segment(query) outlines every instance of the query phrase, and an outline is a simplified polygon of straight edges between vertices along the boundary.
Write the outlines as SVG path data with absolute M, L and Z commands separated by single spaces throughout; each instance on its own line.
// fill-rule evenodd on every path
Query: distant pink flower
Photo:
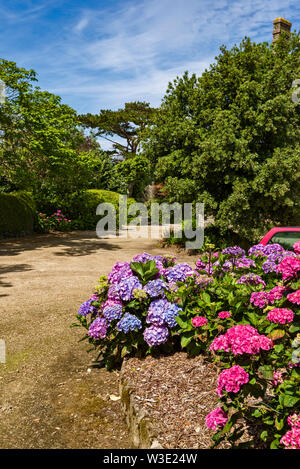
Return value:
M 205 325 L 207 325 L 207 318 L 205 317 L 199 316 L 192 318 L 192 325 L 195 327 L 201 327 Z
M 231 317 L 231 313 L 227 311 L 220 311 L 222 312 L 218 313 L 218 317 L 221 319 L 223 319 Z
M 216 430 L 219 428 L 223 428 L 225 425 L 228 419 L 228 417 L 224 410 L 218 407 L 209 413 L 206 418 L 206 425 L 207 427 L 213 429 L 211 430 Z
M 293 247 L 296 254 L 300 254 L 300 241 L 296 241 L 298 242 L 294 243 Z
M 295 413 L 295 414 L 292 415 L 288 417 L 287 422 L 288 420 L 288 424 L 292 427 L 295 427 L 300 428 L 300 415 Z
M 268 312 L 267 319 L 272 322 L 280 324 L 284 324 L 292 322 L 294 318 L 293 311 L 289 309 L 283 308 L 274 308 L 274 309 Z

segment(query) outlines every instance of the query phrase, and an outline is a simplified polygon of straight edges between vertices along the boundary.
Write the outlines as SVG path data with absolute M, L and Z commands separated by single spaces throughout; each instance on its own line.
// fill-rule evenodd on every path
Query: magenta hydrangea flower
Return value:
M 192 325 L 195 327 L 202 327 L 206 325 L 207 325 L 207 318 L 202 316 L 197 316 L 192 319 Z
M 286 288 L 282 286 L 276 286 L 268 292 L 269 297 L 269 301 L 273 304 L 275 300 L 279 300 L 282 298 L 283 294 L 284 293 Z
M 231 317 L 231 313 L 228 311 L 222 311 L 218 313 L 218 317 L 221 319 L 223 319 Z
M 213 430 L 222 429 L 225 425 L 228 419 L 228 417 L 224 410 L 218 407 L 212 411 L 207 415 L 206 420 L 206 425 L 207 427 L 212 429 Z
M 289 425 L 292 427 L 295 427 L 300 428 L 300 415 L 295 413 L 294 414 L 289 416 L 287 420 Z
M 267 319 L 272 322 L 280 324 L 284 324 L 292 322 L 294 318 L 294 315 L 292 310 L 285 308 L 275 308 L 270 311 L 269 311 L 267 315 Z
M 283 280 L 289 279 L 297 275 L 300 270 L 300 259 L 297 257 L 289 256 L 287 257 L 286 257 L 278 264 L 277 269 L 277 273 L 281 273 L 282 275 Z
M 255 328 L 249 325 L 236 325 L 231 328 L 224 334 L 216 337 L 210 345 L 210 351 L 223 351 L 227 352 L 231 351 L 234 355 L 251 354 L 258 354 L 262 350 L 270 350 L 273 346 L 273 341 L 266 336 L 262 335 L 261 336 Z
M 240 391 L 242 385 L 247 383 L 249 380 L 249 375 L 240 365 L 235 365 L 230 368 L 223 370 L 220 374 L 217 380 L 218 386 L 216 390 L 217 393 L 221 398 L 223 391 L 236 393 Z
M 277 385 L 283 383 L 282 373 L 280 372 L 278 372 L 274 371 L 273 373 L 273 377 L 272 384 L 274 387 L 279 386 Z
M 280 443 L 281 444 L 285 446 L 285 449 L 300 449 L 300 428 L 296 427 L 291 427 L 293 428 L 289 431 L 281 438 Z
M 287 299 L 292 303 L 295 304 L 300 305 L 300 289 L 299 289 L 294 292 L 287 295 Z
M 262 309 L 269 304 L 269 293 L 265 291 L 260 291 L 262 292 L 253 292 L 251 295 L 250 302 Z
M 295 252 L 295 253 L 299 255 L 300 253 L 300 241 L 298 241 L 294 243 L 293 248 Z

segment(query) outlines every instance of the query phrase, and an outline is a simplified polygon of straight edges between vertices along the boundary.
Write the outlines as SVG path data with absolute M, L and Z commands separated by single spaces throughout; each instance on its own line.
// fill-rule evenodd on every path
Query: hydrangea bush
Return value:
M 220 401 L 219 406 L 207 415 L 206 425 L 214 431 L 213 447 L 225 439 L 233 446 L 254 446 L 258 443 L 253 440 L 239 442 L 246 426 L 256 423 L 263 445 L 273 448 L 300 448 L 299 413 L 300 393 L 299 389 L 300 337 L 299 313 L 300 295 L 300 243 L 296 243 L 294 251 L 286 251 L 278 244 L 264 246 L 259 244 L 251 247 L 247 252 L 238 246 L 228 247 L 215 253 L 213 244 L 206 246 L 205 253 L 196 262 L 194 268 L 185 263 L 175 265 L 175 259 L 167 256 L 152 256 L 147 253 L 139 254 L 130 262 L 117 262 L 107 277 L 102 277 L 91 298 L 80 306 L 77 318 L 87 331 L 85 338 L 98 350 L 108 368 L 116 365 L 126 355 L 144 356 L 148 353 L 185 350 L 191 357 L 203 353 L 220 368 L 216 391 Z

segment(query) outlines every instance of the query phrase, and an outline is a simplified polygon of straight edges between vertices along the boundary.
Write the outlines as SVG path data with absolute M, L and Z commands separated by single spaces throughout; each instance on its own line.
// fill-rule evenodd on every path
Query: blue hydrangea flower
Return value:
M 106 336 L 107 329 L 108 325 L 104 317 L 97 317 L 91 324 L 88 331 L 88 335 L 93 338 L 97 340 L 100 338 L 105 338 Z
M 154 324 L 160 326 L 165 325 L 164 314 L 169 305 L 172 305 L 165 299 L 158 299 L 151 302 L 148 310 L 148 314 L 146 320 L 147 324 L 148 323 Z
M 262 244 L 256 244 L 258 245 L 254 245 L 248 250 L 248 254 L 251 255 L 253 255 L 257 257 L 260 256 L 264 257 L 265 255 L 265 246 Z
M 171 328 L 173 328 L 177 326 L 178 325 L 175 319 L 179 314 L 180 310 L 181 312 L 182 310 L 178 305 L 174 304 L 170 304 L 165 311 L 163 316 L 164 318 L 165 323 Z
M 133 276 L 125 279 L 118 283 L 117 286 L 119 297 L 124 301 L 128 301 L 132 299 L 133 298 L 132 291 L 135 289 L 141 289 L 143 288 L 137 277 Z
M 92 302 L 91 298 L 80 305 L 78 312 L 78 315 L 86 316 L 89 314 L 96 314 L 97 312 L 97 308 L 91 304 Z
M 143 333 L 144 339 L 149 346 L 156 346 L 166 342 L 169 334 L 169 332 L 168 328 L 163 326 L 151 325 L 150 327 L 145 329 Z
M 120 319 L 123 313 L 122 306 L 120 305 L 116 305 L 112 306 L 109 306 L 103 309 L 103 316 L 105 317 L 108 322 L 110 322 L 117 319 Z
M 194 271 L 191 266 L 190 266 L 186 263 L 181 263 L 183 264 L 178 264 L 170 268 L 166 269 L 165 269 L 163 274 L 165 278 L 166 278 L 168 282 L 173 282 L 180 281 L 184 282 L 188 276 L 194 275 Z
M 167 286 L 166 284 L 163 280 L 159 279 L 156 279 L 158 280 L 152 280 L 148 282 L 149 283 L 144 286 L 144 289 L 148 294 L 151 298 L 164 297 L 165 296 L 164 289 L 168 287 Z
M 119 331 L 123 331 L 125 334 L 129 332 L 129 330 L 133 331 L 137 329 L 141 329 L 142 327 L 142 323 L 136 316 L 131 314 L 127 312 L 117 324 L 117 328 Z

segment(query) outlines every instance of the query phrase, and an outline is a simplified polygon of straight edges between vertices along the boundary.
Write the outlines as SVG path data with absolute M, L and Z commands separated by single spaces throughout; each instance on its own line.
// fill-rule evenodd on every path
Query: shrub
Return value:
M 35 204 L 29 193 L 21 191 L 20 192 L 8 193 L 0 193 L 0 237 L 20 236 L 32 233 L 36 216 Z
M 247 251 L 238 246 L 227 247 L 216 253 L 212 244 L 206 248 L 207 253 L 198 259 L 194 268 L 186 264 L 175 264 L 175 259 L 145 253 L 135 256 L 132 262 L 117 262 L 107 277 L 101 279 L 92 297 L 80 306 L 77 317 L 78 321 L 87 331 L 85 338 L 99 352 L 108 368 L 115 366 L 127 355 L 144 356 L 149 353 L 172 352 L 185 349 L 190 357 L 203 353 L 221 369 L 216 391 L 220 399 L 220 406 L 207 416 L 207 425 L 215 431 L 213 447 L 226 439 L 233 447 L 256 446 L 258 442 L 254 440 L 240 442 L 244 429 L 255 422 L 261 430 L 259 434 L 264 445 L 272 448 L 299 447 L 299 405 L 300 401 L 299 382 L 299 350 L 300 258 L 297 245 L 294 251 L 286 251 L 278 244 L 264 246 L 258 243 Z
M 101 215 L 96 215 L 96 208 L 101 203 L 112 203 L 116 210 L 117 222 L 117 226 L 118 228 L 119 216 L 119 193 L 105 190 L 89 189 L 74 197 L 69 204 L 62 204 L 61 208 L 67 212 L 72 221 L 71 228 L 84 230 L 85 229 L 92 230 L 96 229 L 97 222 L 101 219 Z M 136 201 L 131 198 L 127 198 L 127 206 Z

